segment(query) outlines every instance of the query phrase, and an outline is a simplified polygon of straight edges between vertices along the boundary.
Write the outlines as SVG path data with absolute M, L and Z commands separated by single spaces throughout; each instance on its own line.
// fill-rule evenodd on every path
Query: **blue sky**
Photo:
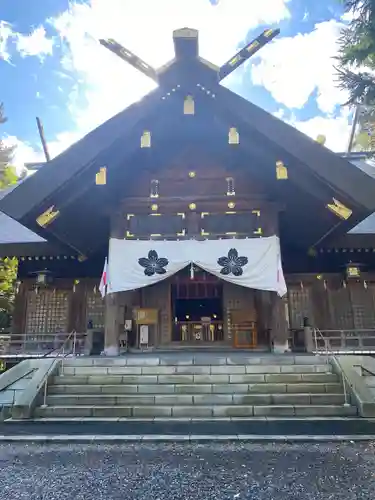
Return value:
M 337 52 L 337 40 L 343 21 L 340 0 L 206 0 L 90 0 L 77 2 L 64 0 L 46 0 L 35 2 L 28 0 L 14 0 L 0 3 L 0 99 L 5 105 L 8 121 L 0 132 L 9 142 L 18 143 L 16 163 L 40 160 L 41 156 L 35 118 L 41 116 L 52 156 L 57 154 L 90 130 L 153 88 L 151 82 L 97 44 L 99 36 L 114 38 L 155 66 L 159 66 L 172 57 L 172 30 L 186 26 L 200 29 L 200 51 L 202 56 L 218 64 L 222 63 L 246 42 L 251 40 L 267 26 L 281 28 L 281 35 L 248 64 L 235 72 L 225 83 L 228 87 L 313 137 L 321 133 L 327 135 L 327 145 L 335 150 L 345 150 L 351 117 L 350 111 L 339 106 L 345 101 L 345 95 L 337 89 L 334 80 L 333 57 Z

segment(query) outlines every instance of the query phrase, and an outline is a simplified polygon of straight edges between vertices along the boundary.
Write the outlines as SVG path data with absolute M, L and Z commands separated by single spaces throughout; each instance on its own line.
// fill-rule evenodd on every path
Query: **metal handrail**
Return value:
M 36 334 L 35 338 L 26 334 L 0 334 L 0 358 L 15 358 L 36 357 L 38 358 L 55 357 L 57 352 L 61 350 L 62 346 L 67 340 L 71 332 L 69 333 L 60 333 Z M 76 353 L 78 354 L 80 349 L 84 344 L 79 341 L 85 337 L 85 333 L 81 333 L 77 333 L 76 344 Z
M 334 351 L 330 350 L 328 346 L 328 342 L 319 329 L 315 327 L 314 330 L 315 349 L 317 354 L 319 354 L 317 334 L 318 333 L 320 337 L 323 341 L 325 346 L 325 350 L 327 362 L 328 364 L 330 355 L 333 358 L 339 367 L 341 376 L 344 393 L 344 406 L 350 406 L 348 399 L 348 394 L 346 384 L 351 388 L 351 384 L 343 370 L 340 362 Z
M 76 337 L 77 333 L 74 329 L 65 340 L 63 344 L 60 348 L 49 367 L 42 382 L 37 386 L 37 392 L 44 383 L 44 391 L 43 402 L 42 407 L 47 407 L 46 400 L 47 402 L 47 396 L 48 382 L 49 376 L 57 361 L 61 359 L 62 365 L 62 369 L 63 367 L 64 360 L 69 354 L 69 352 L 65 353 L 65 347 L 73 336 L 73 357 L 76 353 Z

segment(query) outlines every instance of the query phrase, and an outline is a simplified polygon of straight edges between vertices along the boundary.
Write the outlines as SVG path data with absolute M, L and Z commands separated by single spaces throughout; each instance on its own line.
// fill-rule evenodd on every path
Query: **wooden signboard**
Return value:
M 137 324 L 140 325 L 154 325 L 158 324 L 158 309 L 144 308 L 140 308 L 135 311 L 135 319 Z

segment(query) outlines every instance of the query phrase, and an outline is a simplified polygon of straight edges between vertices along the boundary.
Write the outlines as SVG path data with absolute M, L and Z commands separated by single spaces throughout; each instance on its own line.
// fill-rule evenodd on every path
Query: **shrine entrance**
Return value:
M 173 322 L 172 329 L 172 341 L 182 343 L 186 345 L 195 345 L 217 343 L 224 342 L 223 282 L 217 278 L 194 266 L 192 269 L 185 269 L 175 276 L 171 285 L 171 306 Z

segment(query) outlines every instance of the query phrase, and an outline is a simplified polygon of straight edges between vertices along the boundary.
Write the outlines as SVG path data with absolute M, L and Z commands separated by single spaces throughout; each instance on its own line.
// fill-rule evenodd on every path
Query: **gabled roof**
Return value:
M 5 214 L 0 211 L 0 245 L 24 243 L 39 243 L 46 242 L 46 240 L 33 232 Z M 0 191 L 0 200 L 2 199 L 16 188 L 20 184 L 25 181 L 21 181 L 21 182 L 9 188 Z
M 246 164 L 266 180 L 274 195 L 287 202 L 288 207 L 282 221 L 281 234 L 303 246 L 317 244 L 329 235 L 344 234 L 365 218 L 375 211 L 375 179 L 363 168 L 354 168 L 350 162 L 317 143 L 297 130 L 220 85 L 215 70 L 197 58 L 177 59 L 159 75 L 160 87 L 93 131 L 27 179 L 0 201 L 0 209 L 41 236 L 52 235 L 78 252 L 87 254 L 108 235 L 108 215 L 105 210 L 115 197 L 113 193 L 128 182 L 136 169 L 163 164 L 180 147 L 198 142 L 212 145 L 231 162 Z M 36 224 L 36 218 L 51 206 L 59 210 L 60 216 L 44 230 Z M 353 212 L 347 221 L 343 221 L 326 209 L 336 199 Z M 184 98 L 191 94 L 196 102 L 196 114 L 181 119 Z M 275 164 L 279 159 L 288 166 L 289 180 L 285 182 L 275 180 Z M 228 127 L 236 127 L 241 135 L 240 144 L 233 148 L 227 144 Z M 140 149 L 140 138 L 144 130 L 152 130 L 152 149 Z M 107 186 L 95 186 L 95 175 L 104 165 L 107 169 Z
M 375 212 L 367 217 L 355 227 L 349 231 L 349 234 L 374 234 L 375 238 Z M 358 154 L 359 158 L 352 157 L 350 160 L 351 163 L 375 179 L 375 164 L 372 158 L 366 160 L 365 158 L 361 158 L 360 154 Z M 375 246 L 375 240 L 374 243 Z

